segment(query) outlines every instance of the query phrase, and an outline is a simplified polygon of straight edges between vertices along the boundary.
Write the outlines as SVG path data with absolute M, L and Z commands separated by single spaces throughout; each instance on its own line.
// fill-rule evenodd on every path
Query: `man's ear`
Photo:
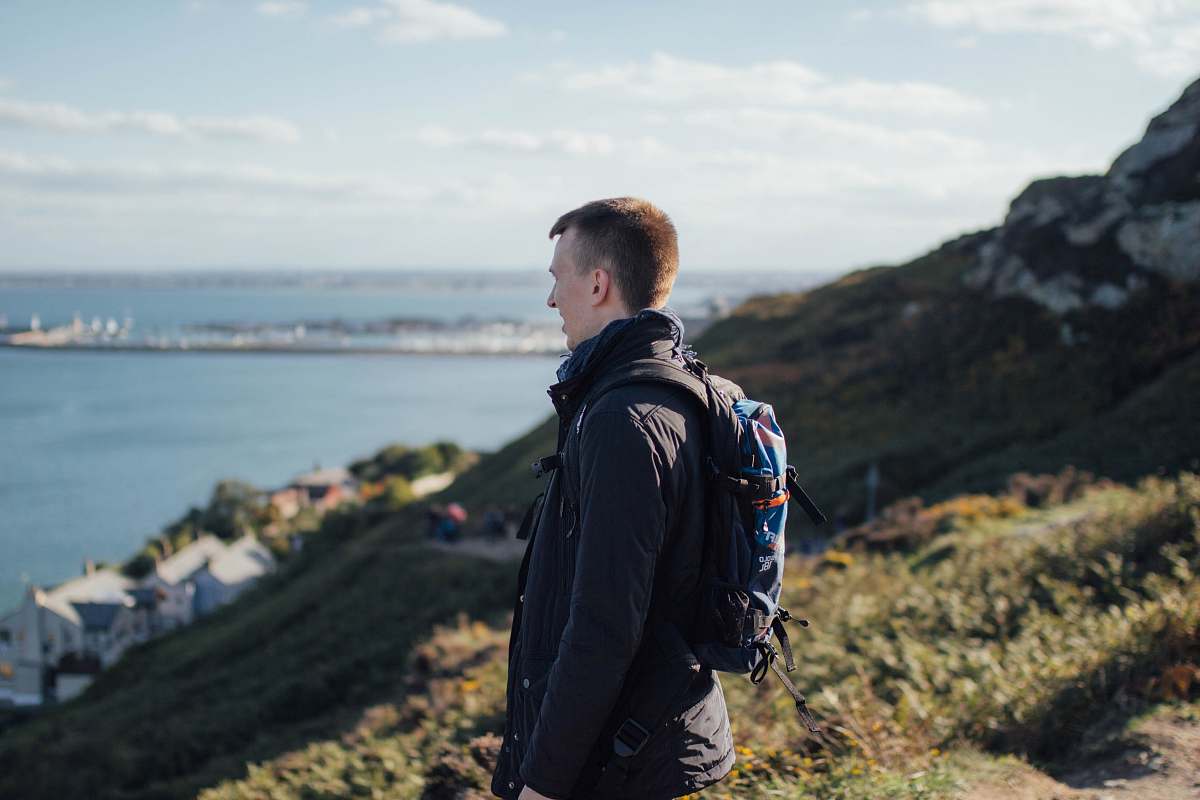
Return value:
M 590 304 L 594 307 L 603 304 L 614 290 L 611 280 L 611 276 L 608 271 L 600 268 L 596 268 L 592 270 L 592 281 L 590 293 Z

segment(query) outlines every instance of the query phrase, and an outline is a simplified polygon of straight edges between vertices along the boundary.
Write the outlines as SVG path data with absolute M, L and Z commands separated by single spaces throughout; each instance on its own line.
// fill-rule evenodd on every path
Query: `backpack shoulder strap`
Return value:
M 602 395 L 611 390 L 628 384 L 640 382 L 661 382 L 681 387 L 694 397 L 707 409 L 709 402 L 708 390 L 704 381 L 687 369 L 673 362 L 654 358 L 636 359 L 600 378 L 587 393 L 587 404 L 593 404 Z
M 698 402 L 706 421 L 702 428 L 704 440 L 702 447 L 711 470 L 732 474 L 736 466 L 740 428 L 731 404 L 745 397 L 739 385 L 710 373 L 705 363 L 689 357 L 687 368 L 666 359 L 648 358 L 635 360 L 600 378 L 587 393 L 586 404 L 591 406 L 603 393 L 620 386 L 638 382 L 659 382 L 679 387 Z

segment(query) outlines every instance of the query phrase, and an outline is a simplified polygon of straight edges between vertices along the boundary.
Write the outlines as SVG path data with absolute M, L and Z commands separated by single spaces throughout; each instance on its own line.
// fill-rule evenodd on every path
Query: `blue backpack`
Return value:
M 739 385 L 709 373 L 706 364 L 685 351 L 683 365 L 661 359 L 639 359 L 602 378 L 588 393 L 589 402 L 610 389 L 633 382 L 663 382 L 682 387 L 704 407 L 707 421 L 703 453 L 712 491 L 708 491 L 707 526 L 701 579 L 704 589 L 694 628 L 686 639 L 700 666 L 736 674 L 749 674 L 751 682 L 758 685 L 773 668 L 793 698 L 800 720 L 812 733 L 820 732 L 803 696 L 776 662 L 781 649 L 787 672 L 795 670 L 794 655 L 783 623 L 793 621 L 807 628 L 808 620 L 795 618 L 779 604 L 783 578 L 788 500 L 796 501 L 816 526 L 827 521 L 824 515 L 797 482 L 795 467 L 789 466 L 785 438 L 769 404 L 746 398 Z M 635 722 L 623 741 L 619 730 L 615 750 L 618 755 L 634 755 L 648 736 L 645 725 Z M 777 637 L 780 651 L 771 643 Z

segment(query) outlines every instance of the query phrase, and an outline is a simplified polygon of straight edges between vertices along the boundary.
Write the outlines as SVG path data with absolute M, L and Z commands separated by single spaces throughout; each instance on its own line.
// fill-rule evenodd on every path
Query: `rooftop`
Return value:
M 211 561 L 208 566 L 210 574 L 226 585 L 235 585 L 261 576 L 273 570 L 275 562 L 268 548 L 252 536 L 245 536 L 227 547 L 226 552 Z
M 81 602 L 121 602 L 129 590 L 135 587 L 135 582 L 115 569 L 103 568 L 67 581 L 46 591 L 49 597 L 66 603 Z
M 353 482 L 353 476 L 346 468 L 340 467 L 315 470 L 298 476 L 292 480 L 290 485 L 299 487 L 340 485 Z
M 226 545 L 214 535 L 204 535 L 156 565 L 156 575 L 169 585 L 176 585 L 186 580 L 205 566 L 207 562 L 220 556 L 226 551 Z

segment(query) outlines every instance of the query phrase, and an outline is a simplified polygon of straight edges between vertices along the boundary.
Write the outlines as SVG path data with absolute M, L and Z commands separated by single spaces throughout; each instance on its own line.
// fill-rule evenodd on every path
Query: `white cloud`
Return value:
M 465 134 L 437 126 L 428 126 L 417 132 L 417 139 L 427 145 L 435 147 L 466 147 L 505 153 L 546 154 L 550 153 L 582 156 L 609 155 L 615 150 L 615 143 L 609 135 L 562 129 L 556 129 L 542 135 L 518 130 L 488 129 L 477 133 Z
M 910 156 L 923 154 L 939 158 L 974 158 L 983 155 L 986 149 L 985 144 L 977 139 L 933 128 L 907 128 L 856 121 L 817 111 L 754 107 L 697 110 L 684 114 L 680 119 L 687 125 L 706 128 L 745 138 L 787 141 L 794 149 L 809 148 L 826 144 L 850 157 L 866 148 Z
M 180 189 L 297 194 L 335 198 L 350 195 L 398 196 L 406 194 L 395 186 L 365 179 L 342 176 L 328 176 L 282 171 L 256 165 L 215 165 L 185 162 L 166 165 L 147 161 L 125 161 L 106 163 L 82 163 L 59 157 L 34 156 L 0 150 L 0 175 L 31 188 L 118 192 L 138 192 L 175 191 Z
M 814 104 L 846 109 L 906 112 L 922 115 L 935 115 L 954 116 L 981 113 L 988 107 L 982 100 L 969 96 L 951 88 L 919 81 L 886 82 L 863 80 L 852 80 L 844 83 L 825 86 L 814 92 L 812 98 Z
M 633 97 L 664 103 L 687 104 L 699 101 L 754 104 L 769 106 L 801 106 L 956 116 L 983 112 L 987 107 L 983 101 L 948 87 L 917 81 L 886 82 L 866 80 L 834 80 L 795 61 L 779 60 L 738 67 L 678 58 L 664 53 L 654 53 L 649 61 L 571 72 L 562 79 L 562 85 L 569 90 L 614 90 Z
M 390 12 L 385 8 L 373 8 L 359 7 L 332 18 L 333 22 L 339 26 L 349 28 L 363 27 L 386 18 Z
M 268 2 L 260 2 L 256 7 L 256 12 L 263 16 L 276 17 L 296 16 L 303 15 L 307 10 L 307 3 L 300 0 L 273 0 Z
M 1153 74 L 1169 78 L 1191 77 L 1200 71 L 1200 21 L 1195 24 L 1180 26 L 1164 33 L 1159 46 L 1140 50 L 1135 57 L 1136 63 L 1145 70 Z
M 472 39 L 493 38 L 507 35 L 508 29 L 504 22 L 483 16 L 461 5 L 425 0 L 384 0 L 378 5 L 356 7 L 345 13 L 332 18 L 333 22 L 341 27 L 354 28 L 375 27 L 379 41 L 387 43 L 406 44 L 448 39 Z
M 240 138 L 253 139 L 268 142 L 293 143 L 299 141 L 301 137 L 299 129 L 289 121 L 269 116 L 258 115 L 245 117 L 195 117 L 185 118 L 182 122 L 186 134 L 205 137 L 220 138 Z
M 940 27 L 953 28 L 971 28 L 990 33 L 1005 32 L 1030 32 L 1067 34 L 1084 38 L 1096 47 L 1108 47 L 1123 39 L 1149 43 L 1147 23 L 1175 3 L 1163 3 L 1152 0 L 991 0 L 926 0 L 908 6 L 912 12 Z
M 906 6 L 910 13 L 938 27 L 957 30 L 965 29 L 985 33 L 1035 33 L 1064 36 L 1079 39 L 1098 49 L 1124 48 L 1132 50 L 1135 62 L 1148 71 L 1168 77 L 1186 76 L 1200 68 L 1200 3 L 1195 0 L 922 0 Z
M 293 123 L 276 117 L 261 115 L 238 117 L 182 117 L 166 112 L 143 111 L 121 112 L 115 111 L 89 112 L 63 104 L 51 103 L 30 103 L 0 99 L 0 126 L 5 124 L 70 132 L 95 132 L 134 131 L 156 135 L 189 138 L 235 138 L 277 143 L 294 143 L 301 139 L 300 131 Z
M 506 212 L 543 201 L 545 193 L 532 185 L 528 176 L 516 177 L 502 173 L 464 179 L 448 178 L 428 185 L 379 175 L 325 174 L 277 169 L 256 164 L 217 164 L 198 162 L 170 162 L 139 161 L 83 162 L 55 156 L 43 156 L 0 150 L 0 188 L 19 199 L 103 208 L 115 201 L 151 214 L 165 201 L 181 207 L 224 207 L 230 215 L 256 214 L 262 202 L 270 202 L 280 215 L 302 215 L 316 208 L 348 216 L 385 216 L 401 210 L 421 210 L 431 204 L 444 203 L 465 214 L 473 211 Z

